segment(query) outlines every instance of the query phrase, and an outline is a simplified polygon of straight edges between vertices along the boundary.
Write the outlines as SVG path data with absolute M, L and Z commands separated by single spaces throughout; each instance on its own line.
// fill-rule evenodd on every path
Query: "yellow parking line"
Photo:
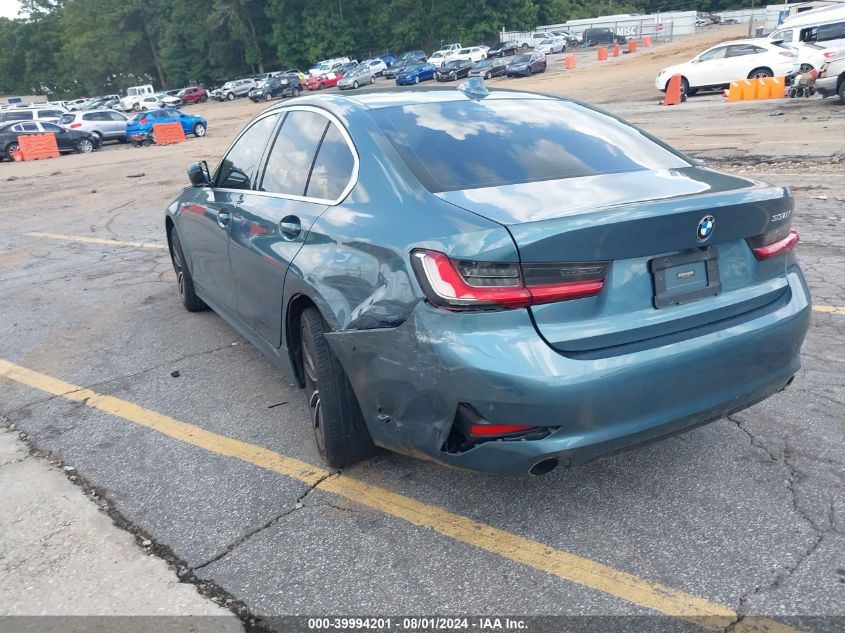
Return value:
M 453 539 L 514 561 L 666 615 L 679 617 L 715 631 L 721 631 L 738 617 L 736 612 L 721 605 L 588 559 L 494 527 L 341 474 L 324 479 L 330 474 L 327 470 L 264 448 L 212 432 L 112 396 L 101 394 L 0 359 L 0 375 L 55 396 L 59 396 L 115 416 L 213 453 L 237 459 L 297 480 L 421 527 L 428 528 Z M 747 618 L 738 623 L 735 630 L 784 633 L 795 633 L 796 630 L 771 620 Z
M 813 305 L 813 310 L 817 312 L 824 313 L 845 314 L 845 307 L 841 307 L 822 305 Z
M 41 232 L 28 232 L 27 236 L 51 239 L 103 245 L 110 245 L 152 249 L 158 249 L 167 250 L 167 245 L 145 242 L 136 242 L 108 239 L 57 234 Z

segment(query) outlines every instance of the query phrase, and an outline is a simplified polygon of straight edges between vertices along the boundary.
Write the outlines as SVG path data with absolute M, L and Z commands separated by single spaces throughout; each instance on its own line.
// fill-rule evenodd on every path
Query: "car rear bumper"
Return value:
M 837 81 L 839 77 L 831 77 L 821 78 L 817 79 L 815 85 L 816 89 L 822 96 L 827 97 L 836 95 Z
M 555 351 L 540 338 L 526 310 L 465 314 L 446 313 L 421 302 L 404 325 L 391 329 L 331 333 L 328 337 L 354 387 L 374 442 L 391 450 L 470 470 L 523 474 L 543 460 L 553 459 L 564 465 L 579 465 L 621 450 L 694 428 L 753 405 L 783 388 L 800 367 L 800 349 L 810 321 L 810 295 L 797 265 L 788 272 L 788 296 L 768 312 L 727 328 L 666 345 L 617 356 L 587 360 L 570 358 Z M 446 444 L 459 404 L 469 405 L 489 423 L 551 427 L 551 433 L 542 439 L 485 442 L 462 452 L 448 452 Z

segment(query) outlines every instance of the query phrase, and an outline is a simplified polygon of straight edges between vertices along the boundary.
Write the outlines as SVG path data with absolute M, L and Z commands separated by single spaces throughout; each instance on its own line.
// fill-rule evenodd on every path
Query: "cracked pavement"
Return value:
M 559 470 L 541 479 L 464 473 L 385 452 L 343 474 L 735 609 L 739 618 L 726 629 L 739 630 L 745 617 L 764 615 L 810 631 L 840 631 L 845 613 L 845 495 L 845 314 L 816 313 L 803 352 L 803 366 L 790 389 L 744 412 L 680 436 L 574 470 Z M 13 174 L 0 191 L 7 227 L 0 239 L 0 358 L 112 395 L 212 431 L 318 465 L 303 394 L 284 380 L 263 357 L 211 312 L 189 314 L 181 308 L 166 251 L 37 239 L 25 234 L 34 231 L 164 244 L 162 209 L 183 184 L 182 166 L 201 157 L 213 163 L 244 120 L 262 107 L 239 103 L 206 105 L 212 126 L 208 137 L 165 148 L 109 147 L 97 154 L 22 165 L 0 165 L 0 181 Z M 174 554 L 180 578 L 215 587 L 244 603 L 256 617 L 290 614 L 396 614 L 471 613 L 647 615 L 650 611 L 615 597 L 565 581 L 337 497 L 313 486 L 186 445 L 83 405 L 0 379 L 0 415 L 33 445 L 69 463 L 107 499 L 114 512 Z M 826 101 L 742 106 L 729 121 L 719 122 L 720 104 L 706 96 L 668 114 L 650 102 L 607 106 L 714 166 L 794 188 L 797 203 L 794 223 L 801 233 L 799 256 L 816 304 L 845 307 L 844 171 L 836 153 L 801 155 L 788 146 L 757 147 L 777 134 L 766 126 L 772 108 L 789 109 L 778 120 L 795 127 L 806 116 L 845 138 L 845 119 Z M 704 132 L 684 136 L 684 127 L 700 126 L 707 112 L 710 138 L 745 124 L 744 149 L 704 146 Z

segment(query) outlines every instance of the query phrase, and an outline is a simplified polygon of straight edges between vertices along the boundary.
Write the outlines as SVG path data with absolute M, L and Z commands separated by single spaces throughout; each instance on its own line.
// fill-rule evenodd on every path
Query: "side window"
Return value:
M 251 183 L 256 174 L 257 169 L 268 139 L 278 119 L 278 114 L 262 118 L 244 132 L 221 162 L 217 170 L 215 180 L 215 187 L 219 188 L 240 189 L 252 189 Z
M 33 120 L 33 111 L 11 111 L 6 114 L 5 121 L 14 121 Z
M 305 192 L 316 151 L 329 122 L 326 118 L 314 112 L 294 110 L 288 114 L 278 134 L 269 156 L 261 185 L 261 190 L 274 193 L 303 196 Z
M 82 119 L 86 121 L 99 121 L 103 120 L 102 113 L 87 113 L 83 115 Z
M 799 39 L 803 42 L 813 42 L 817 41 L 818 31 L 818 27 L 809 27 L 801 30 Z
M 782 41 L 787 43 L 791 43 L 793 38 L 793 30 L 785 30 L 783 31 L 778 31 L 771 35 L 770 38 L 773 41 Z
M 111 113 L 107 113 L 109 118 L 111 121 L 120 122 L 124 122 L 128 119 L 126 117 L 118 112 L 109 112 Z
M 727 47 L 726 57 L 735 57 L 751 55 L 755 53 L 755 47 L 750 45 L 734 45 Z
M 343 135 L 335 124 L 331 122 L 321 144 L 311 172 L 306 191 L 308 197 L 330 200 L 336 200 L 346 187 L 351 179 L 354 167 L 354 157 Z
M 40 131 L 38 125 L 33 122 L 29 123 L 21 123 L 14 126 L 11 128 L 16 132 L 36 132 Z
M 62 128 L 54 124 L 47 122 L 43 122 L 41 125 L 42 130 L 46 132 L 59 133 L 63 131 Z
M 700 62 L 715 60 L 724 58 L 726 53 L 727 47 L 719 47 L 702 54 L 699 58 Z
M 845 39 L 845 22 L 840 22 L 819 26 L 817 34 L 817 41 L 821 42 L 839 39 Z

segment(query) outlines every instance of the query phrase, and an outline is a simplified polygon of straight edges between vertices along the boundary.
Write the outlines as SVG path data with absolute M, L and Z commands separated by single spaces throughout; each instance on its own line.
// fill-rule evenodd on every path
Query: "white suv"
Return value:
M 70 112 L 62 115 L 58 122 L 61 126 L 71 129 L 79 130 L 95 134 L 100 140 L 100 144 L 107 140 L 116 140 L 120 142 L 126 142 L 126 129 L 128 118 L 121 113 L 110 109 L 99 109 L 80 112 Z
M 0 112 L 0 123 L 15 121 L 42 121 L 54 123 L 58 122 L 62 115 L 67 114 L 67 109 L 56 106 L 41 108 L 13 108 Z

